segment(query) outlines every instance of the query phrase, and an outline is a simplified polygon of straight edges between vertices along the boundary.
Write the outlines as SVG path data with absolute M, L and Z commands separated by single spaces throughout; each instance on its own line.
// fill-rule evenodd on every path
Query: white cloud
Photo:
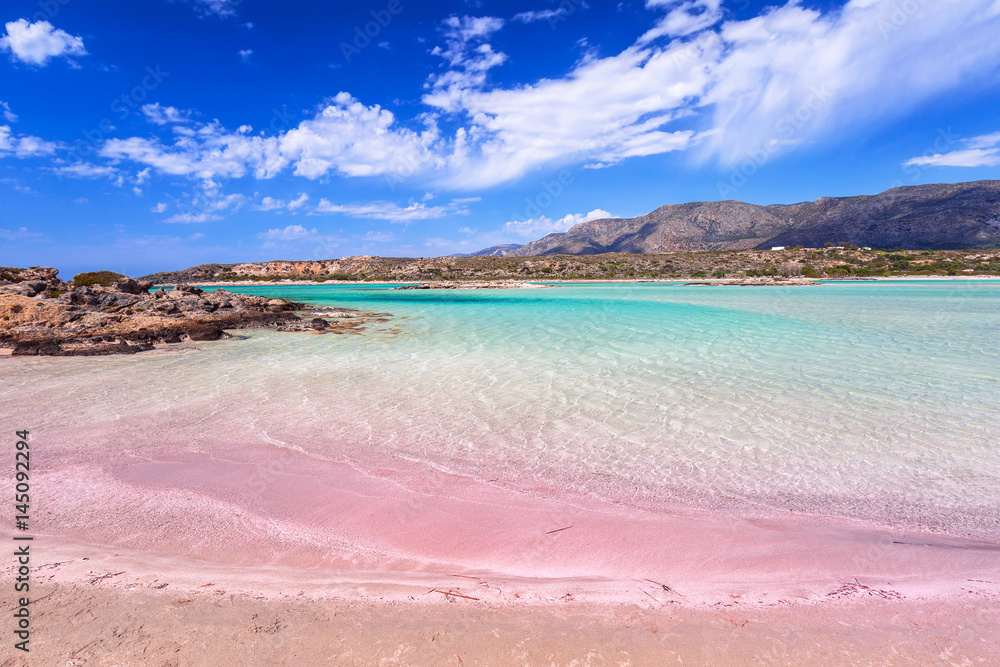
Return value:
M 432 75 L 427 85 L 433 90 L 423 98 L 425 103 L 450 112 L 461 110 L 461 101 L 465 91 L 479 88 L 484 84 L 489 70 L 502 64 L 508 59 L 505 53 L 495 51 L 486 40 L 505 25 L 503 19 L 492 17 L 458 17 L 452 16 L 444 22 L 444 34 L 447 48 L 436 47 L 430 52 L 445 59 L 450 68 L 445 73 Z
M 222 216 L 204 211 L 199 213 L 185 213 L 173 215 L 164 221 L 168 223 L 187 224 L 211 222 L 221 220 Z
M 59 148 L 58 144 L 30 135 L 14 135 L 9 125 L 0 125 L 0 157 L 12 154 L 16 157 L 23 158 L 52 155 Z
M 215 196 L 211 188 L 207 188 L 205 194 L 194 198 L 189 202 L 176 201 L 175 204 L 179 212 L 163 221 L 169 223 L 200 223 L 221 220 L 222 216 L 218 213 L 239 209 L 246 203 L 247 199 L 243 194 L 233 194 L 222 196 Z
M 546 10 L 528 11 L 519 13 L 514 16 L 513 20 L 523 23 L 532 23 L 544 20 L 548 20 L 564 14 L 564 11 L 561 7 L 553 10 Z
M 520 221 L 509 221 L 503 226 L 506 232 L 513 233 L 526 237 L 537 237 L 551 233 L 564 232 L 577 224 L 589 221 L 616 217 L 610 213 L 601 209 L 595 209 L 586 214 L 569 214 L 559 219 L 553 220 L 543 215 L 538 217 Z
M 243 50 L 238 50 L 238 54 L 244 63 L 248 63 L 253 53 L 254 53 L 252 49 L 247 49 Z
M 656 26 L 645 33 L 640 39 L 640 43 L 648 42 L 663 36 L 678 37 L 686 36 L 709 27 L 717 23 L 722 19 L 721 0 L 647 0 L 646 4 L 647 8 L 670 8 L 669 13 L 657 22 Z
M 183 111 L 171 106 L 165 107 L 157 103 L 143 105 L 140 110 L 148 120 L 153 123 L 159 125 L 163 125 L 183 123 L 189 122 L 192 112 L 185 110 Z
M 321 199 L 313 212 L 321 214 L 342 214 L 356 218 L 384 220 L 395 223 L 407 223 L 422 220 L 437 219 L 450 215 L 465 215 L 469 213 L 462 202 L 454 201 L 446 205 L 428 206 L 421 202 L 412 202 L 407 206 L 403 207 L 391 202 L 373 202 L 362 204 L 336 205 L 325 199 Z
M 316 228 L 308 229 L 301 225 L 290 225 L 283 228 L 270 229 L 264 233 L 258 234 L 258 238 L 267 242 L 262 245 L 266 248 L 276 247 L 278 243 L 295 243 L 308 242 L 317 244 L 316 253 L 321 254 L 336 247 L 345 240 L 332 235 L 320 233 Z
M 87 55 L 82 38 L 56 28 L 46 20 L 30 23 L 25 19 L 18 20 L 6 23 L 6 35 L 0 39 L 0 50 L 9 51 L 15 59 L 28 64 L 45 66 L 52 57 L 71 56 L 83 56 Z
M 351 95 L 341 92 L 315 118 L 304 121 L 281 136 L 279 150 L 281 159 L 295 164 L 295 174 L 312 179 L 318 178 L 332 171 L 348 176 L 396 175 L 406 176 L 433 166 L 441 160 L 431 150 L 439 139 L 437 127 L 429 123 L 421 133 L 398 127 L 393 113 L 377 105 L 369 107 L 362 104 Z
M 285 202 L 273 198 L 268 196 L 263 198 L 260 204 L 255 206 L 253 210 L 262 211 L 270 211 L 283 209 L 286 205 Z
M 945 167 L 975 167 L 1000 165 L 1000 132 L 974 137 L 964 141 L 967 148 L 941 154 L 927 155 L 913 158 L 905 162 L 903 166 L 915 166 L 928 167 L 932 166 Z
M 0 102 L 0 113 L 7 122 L 12 123 L 17 122 L 18 116 L 12 112 L 8 103 L 4 102 Z
M 72 178 L 89 179 L 108 177 L 114 177 L 118 175 L 118 170 L 112 167 L 101 165 L 96 165 L 89 163 L 82 162 L 67 166 L 59 167 L 52 170 L 58 175 Z
M 308 230 L 300 225 L 290 225 L 282 229 L 271 229 L 267 232 L 260 235 L 261 238 L 286 241 L 308 239 L 314 239 L 318 234 L 317 229 Z
M 969 147 L 974 149 L 994 147 L 1000 144 L 1000 132 L 999 132 L 978 136 L 968 140 L 967 143 Z
M 150 209 L 154 213 L 163 213 L 167 210 L 168 206 L 166 203 L 160 202 Z
M 294 211 L 305 205 L 309 201 L 309 196 L 305 193 L 301 193 L 296 199 L 286 202 L 283 200 L 273 198 L 269 196 L 263 198 L 259 204 L 253 207 L 253 210 L 262 211 L 286 210 Z
M 189 128 L 174 125 L 174 132 L 178 135 L 172 146 L 167 147 L 157 139 L 135 137 L 109 140 L 100 148 L 100 156 L 114 160 L 128 160 L 151 167 L 162 173 L 181 176 L 191 176 L 205 180 L 220 177 L 239 178 L 252 171 L 257 178 L 269 178 L 289 163 L 279 153 L 277 139 L 273 137 L 252 137 L 228 131 L 216 122 Z
M 487 42 L 505 23 L 494 17 L 450 17 L 443 26 L 444 45 L 431 52 L 443 58 L 446 69 L 427 78 L 423 112 L 408 121 L 377 105 L 369 106 L 343 91 L 311 117 L 277 136 L 255 136 L 214 123 L 175 127 L 173 143 L 142 137 L 108 141 L 100 153 L 109 159 L 133 161 L 165 173 L 204 179 L 272 176 L 290 167 L 297 175 L 314 180 L 331 175 L 419 180 L 422 187 L 479 188 L 515 180 L 539 168 L 569 164 L 602 167 L 635 157 L 681 151 L 731 167 L 752 158 L 756 163 L 799 146 L 849 135 L 867 124 L 891 119 L 946 91 L 972 86 L 1000 65 L 1000 4 L 995 0 L 916 1 L 904 7 L 895 0 L 853 0 L 824 12 L 793 1 L 747 20 L 716 22 L 722 5 L 716 0 L 648 0 L 647 7 L 664 13 L 651 29 L 624 51 L 604 57 L 588 56 L 562 76 L 509 87 L 488 84 L 486 73 L 507 58 Z
M 222 17 L 226 17 L 236 15 L 235 7 L 239 5 L 242 0 L 195 0 L 200 10 L 206 13 L 213 14 Z M 253 24 L 245 24 L 251 27 Z

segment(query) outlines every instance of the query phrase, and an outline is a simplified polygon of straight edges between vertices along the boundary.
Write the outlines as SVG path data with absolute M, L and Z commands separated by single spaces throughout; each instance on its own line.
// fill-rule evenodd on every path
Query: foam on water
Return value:
M 128 357 L 3 360 L 0 399 L 10 417 L 43 430 L 75 423 L 104 429 L 106 447 L 133 453 L 168 444 L 206 452 L 251 442 L 304 451 L 315 457 L 371 465 L 403 459 L 524 489 L 561 489 L 649 507 L 673 503 L 735 511 L 787 510 L 961 534 L 1000 536 L 1000 283 L 913 283 L 832 284 L 811 288 L 715 288 L 666 285 L 587 285 L 545 290 L 399 292 L 369 287 L 263 287 L 244 290 L 297 300 L 393 313 L 393 321 L 356 337 L 244 331 L 238 339 Z

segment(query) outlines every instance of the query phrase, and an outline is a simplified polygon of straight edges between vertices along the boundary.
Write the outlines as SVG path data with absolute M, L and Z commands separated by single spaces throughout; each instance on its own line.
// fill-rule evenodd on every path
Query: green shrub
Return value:
M 72 282 L 76 287 L 95 286 L 109 286 L 118 281 L 127 279 L 127 276 L 117 273 L 109 271 L 99 271 L 97 272 L 90 272 L 78 274 L 74 277 Z
M 814 267 L 810 265 L 806 265 L 802 267 L 802 275 L 807 278 L 817 278 L 821 276 L 821 272 Z
M 707 273 L 704 271 L 697 271 L 690 274 L 692 278 L 702 278 L 707 277 Z
M 712 275 L 716 278 L 725 278 L 727 274 L 727 271 L 723 269 L 719 269 L 715 271 L 714 271 Z

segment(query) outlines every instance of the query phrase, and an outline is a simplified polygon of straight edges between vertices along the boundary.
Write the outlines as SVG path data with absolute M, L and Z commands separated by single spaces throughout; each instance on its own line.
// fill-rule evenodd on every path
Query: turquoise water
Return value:
M 40 419 L 121 423 L 124 402 L 132 418 L 196 442 L 204 432 L 224 432 L 325 457 L 363 461 L 403 459 L 523 488 L 552 487 L 650 507 L 677 504 L 738 512 L 788 510 L 954 533 L 1000 536 L 1000 282 L 837 282 L 817 287 L 695 287 L 649 284 L 582 285 L 533 290 L 392 291 L 378 285 L 230 288 L 320 305 L 334 305 L 393 314 L 391 320 L 360 335 L 316 335 L 253 331 L 233 340 L 129 358 L 9 360 L 3 367 L 10 380 L 3 396 L 15 414 L 29 414 L 31 399 L 67 386 L 99 397 L 85 407 L 54 408 Z

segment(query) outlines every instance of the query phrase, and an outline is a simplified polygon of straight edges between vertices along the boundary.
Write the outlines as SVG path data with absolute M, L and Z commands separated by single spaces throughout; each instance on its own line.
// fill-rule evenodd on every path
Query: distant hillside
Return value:
M 457 257 L 467 257 L 488 256 L 503 257 L 522 247 L 522 244 L 503 244 L 501 245 L 492 246 L 473 253 L 461 254 L 453 255 Z
M 598 254 L 612 252 L 641 254 L 703 250 L 735 250 L 781 246 L 821 247 L 826 243 L 852 243 L 860 246 L 920 250 L 1000 247 L 1000 180 L 900 187 L 876 195 L 820 199 L 792 205 L 759 206 L 738 201 L 702 202 L 663 206 L 646 215 L 628 219 L 604 219 L 581 223 L 564 233 L 552 234 L 507 253 L 513 257 Z

